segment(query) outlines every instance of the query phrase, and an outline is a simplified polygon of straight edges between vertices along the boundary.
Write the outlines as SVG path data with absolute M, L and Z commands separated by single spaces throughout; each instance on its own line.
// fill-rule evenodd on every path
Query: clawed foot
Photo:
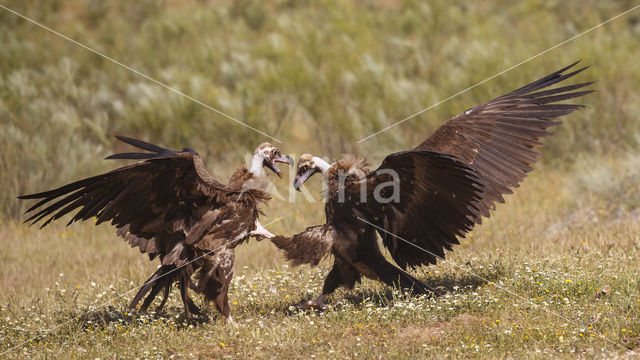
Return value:
M 298 309 L 307 311 L 308 310 L 323 310 L 327 307 L 326 306 L 323 301 L 317 300 L 303 300 L 298 303 L 294 306 Z
M 266 238 L 269 239 L 270 239 L 276 236 L 268 231 L 265 233 L 254 231 L 249 234 L 258 240 L 259 241 L 260 241 Z
M 256 229 L 249 234 L 254 237 L 259 241 L 265 238 L 266 238 L 270 239 L 275 237 L 275 235 L 270 232 L 263 227 L 257 220 L 256 223 Z

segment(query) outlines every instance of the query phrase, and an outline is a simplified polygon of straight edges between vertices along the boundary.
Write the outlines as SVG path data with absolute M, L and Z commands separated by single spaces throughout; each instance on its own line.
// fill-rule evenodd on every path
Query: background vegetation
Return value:
M 65 230 L 59 223 L 42 232 L 19 224 L 25 205 L 14 196 L 53 187 L 119 165 L 98 159 L 123 148 L 112 136 L 118 134 L 143 138 L 173 148 L 192 147 L 202 154 L 216 178 L 225 179 L 258 143 L 270 140 L 0 8 L 0 270 L 0 352 L 6 357 L 107 357 L 116 352 L 125 357 L 328 357 L 351 358 L 363 356 L 405 357 L 592 356 L 638 355 L 623 350 L 640 346 L 640 290 L 638 265 L 640 237 L 640 120 L 640 65 L 635 56 L 640 50 L 640 12 L 631 13 L 434 108 L 381 135 L 357 145 L 356 141 L 639 4 L 633 1 L 487 1 L 483 2 L 417 1 L 138 1 L 56 0 L 44 2 L 4 0 L 0 3 L 284 141 L 277 145 L 286 153 L 312 152 L 331 158 L 350 151 L 366 155 L 374 165 L 388 153 L 416 145 L 442 122 L 469 107 L 502 94 L 579 59 L 592 67 L 579 80 L 595 80 L 597 92 L 581 100 L 591 108 L 568 116 L 546 143 L 543 159 L 530 179 L 442 264 L 419 270 L 417 276 L 448 292 L 438 299 L 407 297 L 367 280 L 353 292 L 339 292 L 331 298 L 332 308 L 323 314 L 291 314 L 289 305 L 319 292 L 327 267 L 290 269 L 270 243 L 254 241 L 240 248 L 231 296 L 238 328 L 224 326 L 212 310 L 210 320 L 195 326 L 182 325 L 178 298 L 172 298 L 172 307 L 158 319 L 122 312 L 133 293 L 126 293 L 144 280 L 156 265 L 116 239 L 110 227 L 79 223 Z M 286 199 L 276 199 L 265 209 L 272 232 L 291 233 L 322 221 L 321 204 L 298 197 L 293 204 L 286 201 L 290 180 L 274 184 Z M 66 324 L 45 337 L 33 337 L 59 324 Z M 309 183 L 312 195 L 318 199 L 319 181 Z M 68 325 L 64 322 L 90 311 Z

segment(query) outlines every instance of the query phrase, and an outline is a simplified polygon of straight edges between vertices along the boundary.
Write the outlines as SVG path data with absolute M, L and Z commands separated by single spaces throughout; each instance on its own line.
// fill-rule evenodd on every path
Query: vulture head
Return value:
M 327 171 L 330 167 L 330 164 L 318 157 L 316 157 L 310 154 L 302 154 L 298 160 L 297 171 L 294 181 L 293 185 L 296 190 L 300 191 L 301 186 L 314 174 L 318 172 L 323 173 Z
M 271 170 L 280 177 L 282 177 L 281 173 L 276 164 L 278 162 L 285 163 L 291 166 L 294 166 L 294 161 L 290 156 L 282 154 L 278 149 L 269 143 L 263 143 L 258 146 L 254 152 L 252 161 L 251 172 L 255 175 L 260 175 L 262 166 Z

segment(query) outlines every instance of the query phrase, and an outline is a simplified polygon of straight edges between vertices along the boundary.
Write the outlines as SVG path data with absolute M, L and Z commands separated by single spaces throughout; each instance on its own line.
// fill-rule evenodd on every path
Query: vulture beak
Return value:
M 314 174 L 318 171 L 318 170 L 314 168 L 310 168 L 303 171 L 300 171 L 297 173 L 293 183 L 294 188 L 298 191 L 300 191 L 302 185 Z
M 279 169 L 276 165 L 277 162 L 284 163 L 288 164 L 288 165 L 292 166 L 294 165 L 294 161 L 290 156 L 281 154 L 279 157 L 275 157 L 269 162 L 270 161 L 265 161 L 265 165 L 275 173 L 282 179 L 282 175 Z

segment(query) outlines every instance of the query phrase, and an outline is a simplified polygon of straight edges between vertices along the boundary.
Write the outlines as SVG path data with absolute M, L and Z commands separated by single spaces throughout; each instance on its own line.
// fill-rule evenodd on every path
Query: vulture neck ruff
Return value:
M 257 152 L 255 153 L 254 153 L 249 171 L 254 177 L 257 177 L 261 176 L 264 158 L 263 154 L 261 152 Z
M 320 158 L 315 156 L 312 158 L 314 163 L 320 170 L 324 175 L 327 171 L 328 171 L 331 166 L 331 164 Z

